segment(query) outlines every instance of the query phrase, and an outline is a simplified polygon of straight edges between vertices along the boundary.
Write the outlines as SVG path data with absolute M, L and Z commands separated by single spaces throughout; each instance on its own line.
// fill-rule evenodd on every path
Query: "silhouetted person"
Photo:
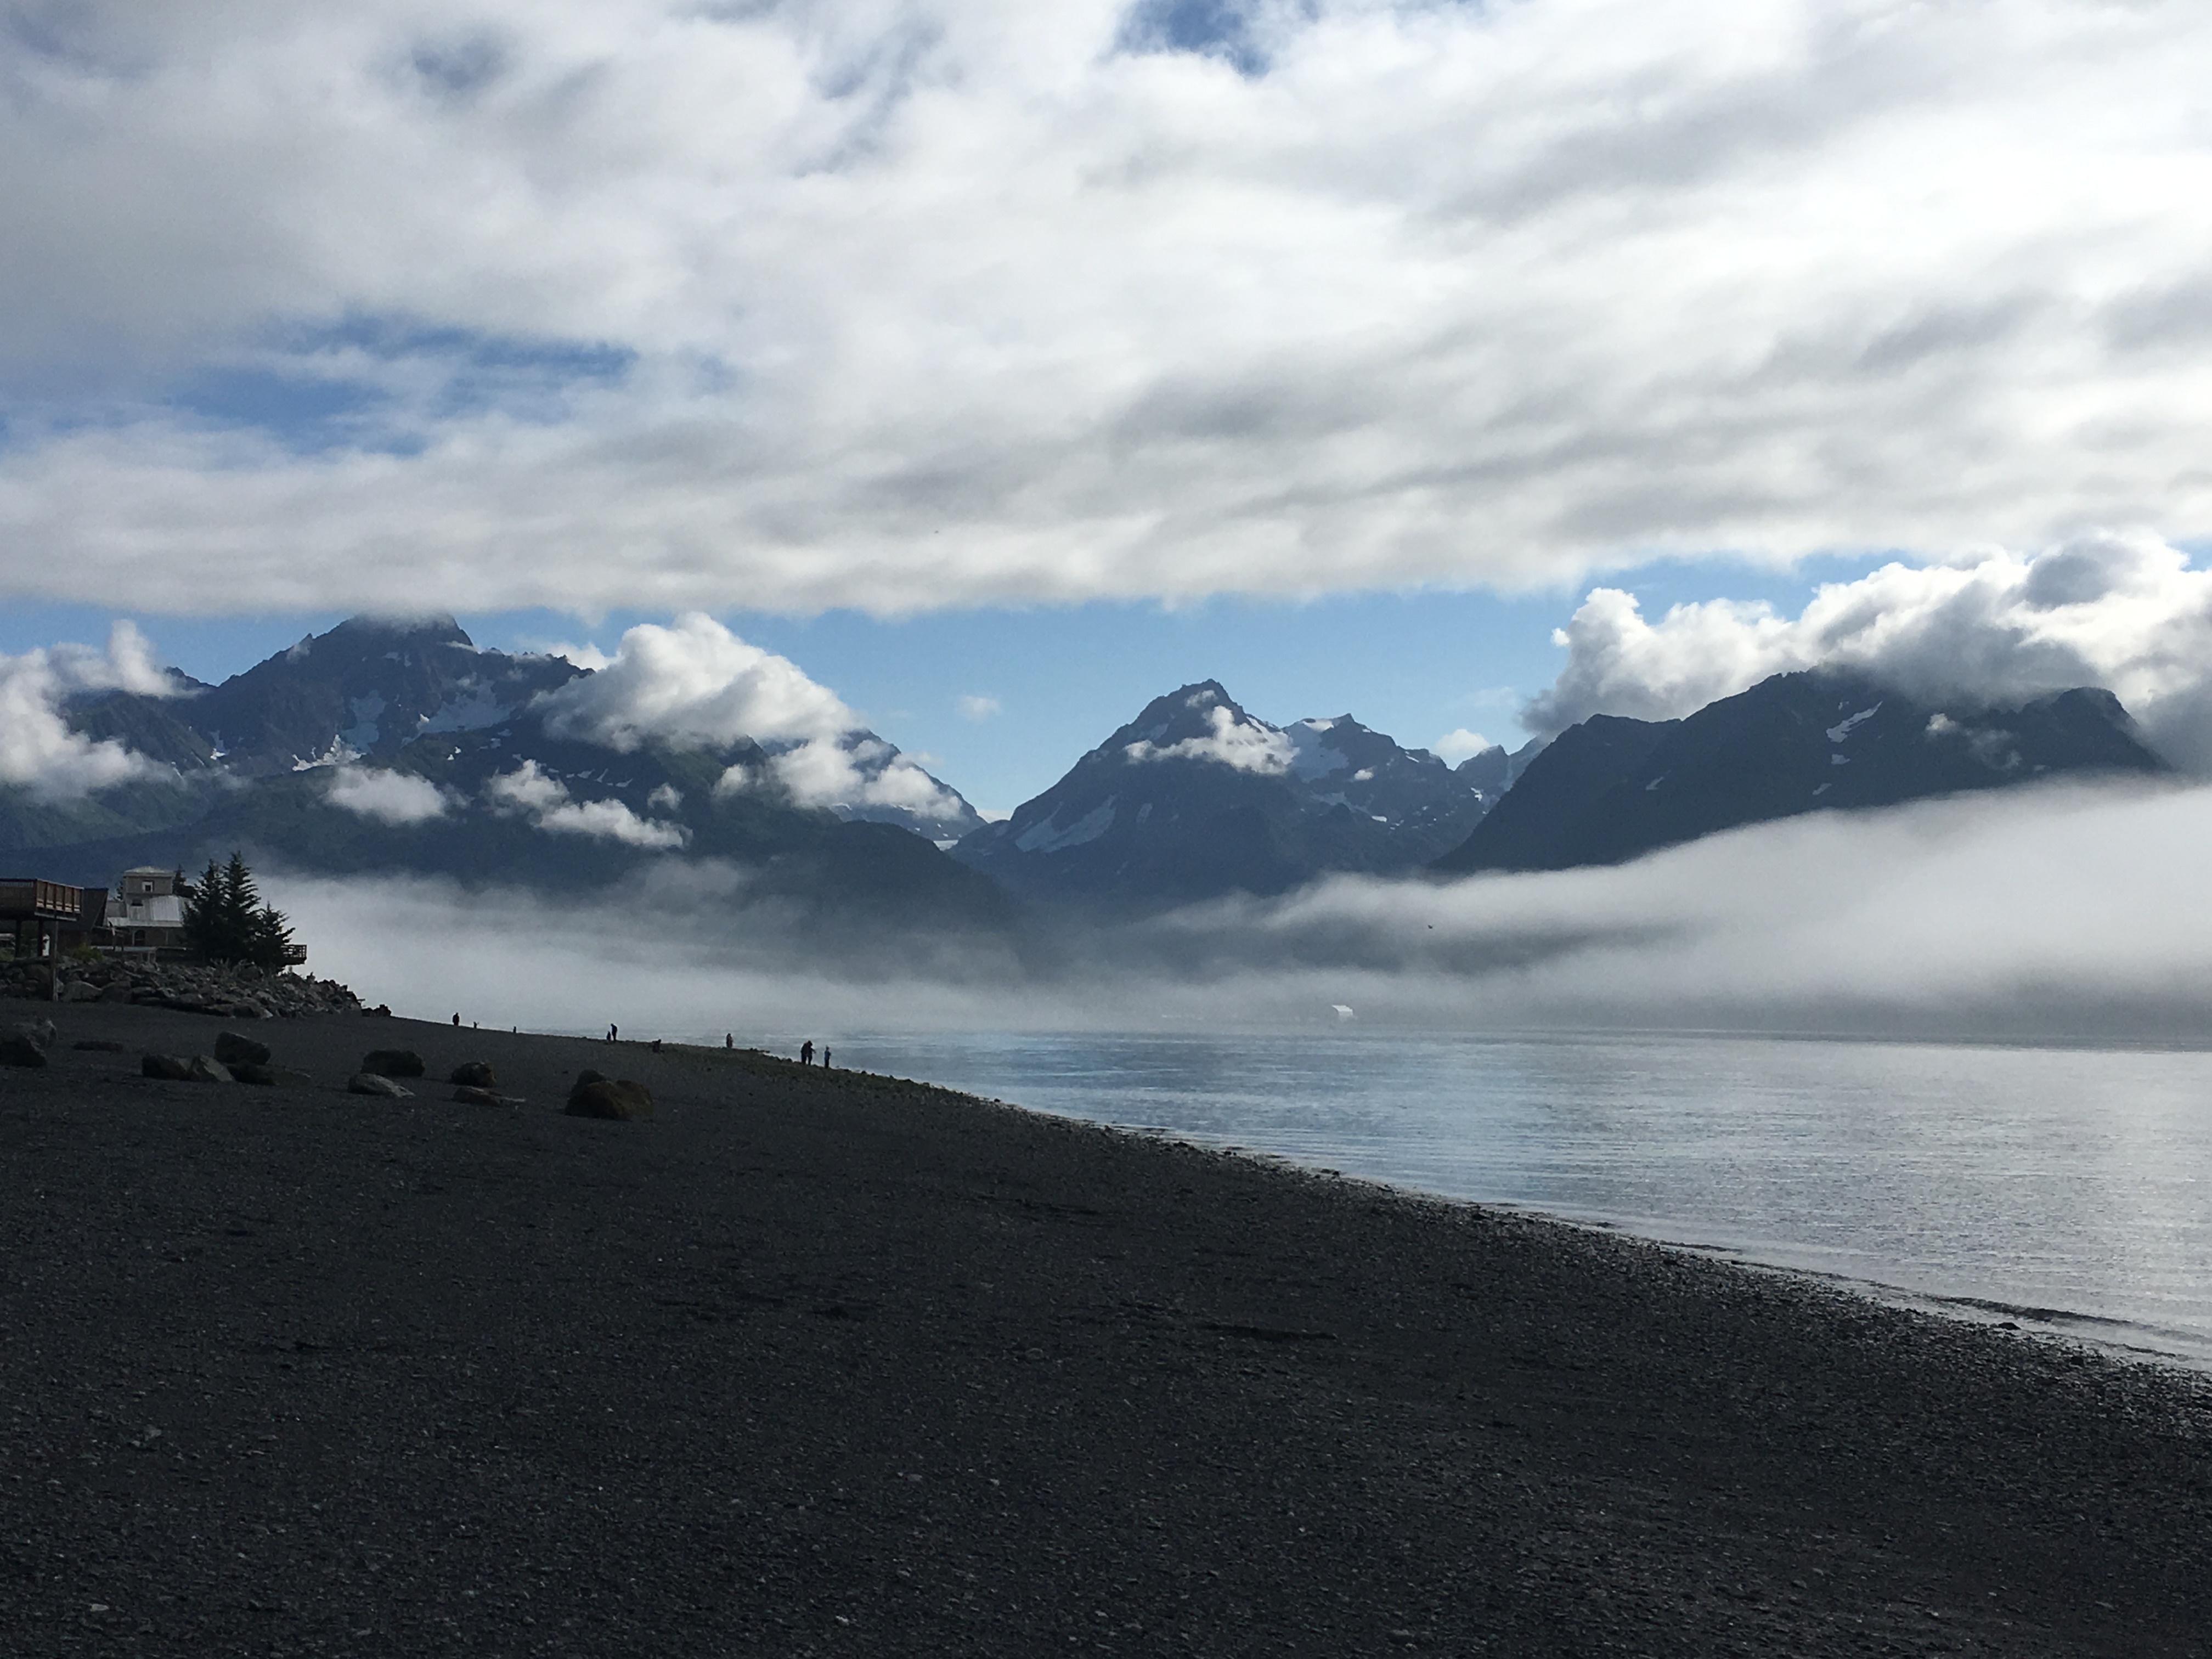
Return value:
M 725 1046 L 726 1049 L 733 1049 L 734 1045 L 733 1039 L 733 1033 L 726 1032 Z
M 462 1022 L 457 1011 L 452 1017 L 452 1024 L 457 1030 Z
M 831 1050 L 826 1044 L 822 1050 L 822 1065 L 824 1069 L 830 1068 L 831 1060 Z
M 799 1062 L 803 1066 L 811 1065 L 815 1046 L 810 1039 L 803 1042 Z
M 656 1054 L 662 1052 L 662 1039 L 653 1039 L 651 1044 L 651 1051 Z
M 611 1023 L 609 1031 L 605 1040 L 611 1042 L 617 1041 L 618 1034 L 618 1025 Z

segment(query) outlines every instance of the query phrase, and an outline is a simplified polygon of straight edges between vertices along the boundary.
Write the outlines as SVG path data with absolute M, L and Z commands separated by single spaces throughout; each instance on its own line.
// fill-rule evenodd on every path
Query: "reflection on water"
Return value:
M 1499 1038 L 1359 1033 L 1212 1037 L 956 1034 L 836 1036 L 838 1064 L 927 1079 L 1049 1112 L 1167 1131 L 1454 1196 L 1515 1205 L 1930 1296 L 2085 1316 L 2057 1323 L 2079 1334 L 2212 1359 L 2212 1054 L 2191 1051 L 2050 1049 L 1664 1036 Z

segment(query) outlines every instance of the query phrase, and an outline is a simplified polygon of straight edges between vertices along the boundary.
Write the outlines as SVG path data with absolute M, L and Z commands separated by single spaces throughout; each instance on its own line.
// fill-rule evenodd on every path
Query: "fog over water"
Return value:
M 1753 827 L 1612 868 L 1436 883 L 1337 878 L 1279 900 L 1220 902 L 1106 931 L 1036 927 L 1019 938 L 867 938 L 750 901 L 744 872 L 665 860 L 649 878 L 590 904 L 428 881 L 326 881 L 270 874 L 320 971 L 405 1014 L 532 1029 L 719 1042 L 793 1052 L 804 1036 L 836 1047 L 839 1066 L 921 1077 L 1040 1109 L 1248 1147 L 1415 1188 L 1547 1211 L 1899 1290 L 1948 1309 L 2206 1360 L 2212 1347 L 2212 787 L 2052 787 Z
M 857 1029 L 1227 1030 L 1334 1027 L 1346 1006 L 1364 1029 L 1654 1029 L 2181 1042 L 2212 1039 L 2212 789 L 2200 787 L 2052 787 L 1861 814 L 1821 814 L 1723 834 L 1620 867 L 1431 882 L 1338 878 L 1279 899 L 1221 901 L 1112 929 L 1034 927 L 1020 935 L 869 935 L 750 901 L 744 872 L 668 857 L 647 878 L 592 902 L 422 879 L 331 880 L 270 872 L 269 885 L 312 951 L 311 967 L 405 1013 L 543 1030 L 593 1030 L 616 1020 L 639 1035 Z

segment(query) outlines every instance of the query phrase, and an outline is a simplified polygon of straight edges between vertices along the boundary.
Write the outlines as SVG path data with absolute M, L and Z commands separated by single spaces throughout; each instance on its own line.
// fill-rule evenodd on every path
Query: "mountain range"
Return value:
M 1860 674 L 1828 670 L 1781 675 L 1674 721 L 1598 715 L 1511 755 L 1494 745 L 1455 766 L 1343 715 L 1271 725 L 1209 679 L 1158 697 L 1004 822 L 985 823 L 966 800 L 871 731 L 817 724 L 763 738 L 635 717 L 618 678 L 557 657 L 482 649 L 447 617 L 405 623 L 355 617 L 215 686 L 173 674 L 165 696 L 114 689 L 79 693 L 63 709 L 81 737 L 118 742 L 143 759 L 132 779 L 66 800 L 0 787 L 0 859 L 45 876 L 103 885 L 131 864 L 192 866 L 237 847 L 306 872 L 434 874 L 576 894 L 691 858 L 740 869 L 744 892 L 799 917 L 840 915 L 861 925 L 1006 927 L 1025 907 L 1120 916 L 1236 892 L 1275 895 L 1329 872 L 1454 875 L 1612 864 L 1723 829 L 1810 811 L 1875 806 L 2071 774 L 2155 775 L 2167 769 L 2109 691 L 2080 687 L 2010 706 L 1929 702 Z
M 2109 690 L 2081 687 L 2011 706 L 1927 703 L 1857 672 L 1821 670 L 1778 675 L 1680 720 L 1655 722 L 1598 714 L 1569 729 L 1536 756 L 1508 795 L 1461 844 L 1431 866 L 1437 873 L 1547 870 L 1616 863 L 1724 829 L 1819 811 L 1887 805 L 1939 795 L 2004 787 L 2063 774 L 2155 775 L 2170 769 L 2137 736 L 2132 719 Z
M 1505 791 L 1510 759 L 1495 746 L 1453 768 L 1425 750 L 1409 750 L 1346 714 L 1275 726 L 1243 710 L 1217 682 L 1206 680 L 1158 698 L 1084 757 L 1050 789 L 957 843 L 952 856 L 1026 896 L 1115 908 L 1171 904 L 1237 890 L 1276 894 L 1332 870 L 1393 875 L 1421 866 L 1461 842 Z
M 592 729 L 589 672 L 561 658 L 479 649 L 449 617 L 398 623 L 356 617 L 214 687 L 177 677 L 167 696 L 112 690 L 79 695 L 65 708 L 71 728 L 89 739 L 117 739 L 153 763 L 145 775 L 70 801 L 47 801 L 22 788 L 0 792 L 0 847 L 11 861 L 66 880 L 106 884 L 121 867 L 143 863 L 189 866 L 240 845 L 307 872 L 432 873 L 570 891 L 606 884 L 676 851 L 745 866 L 757 896 L 929 923 L 1004 919 L 1006 903 L 990 884 L 942 856 L 936 846 L 981 824 L 969 804 L 865 729 L 764 744 L 745 736 L 708 744 L 609 736 Z M 872 787 L 891 775 L 916 781 L 904 805 Z M 801 785 L 823 777 L 850 785 L 848 799 Z

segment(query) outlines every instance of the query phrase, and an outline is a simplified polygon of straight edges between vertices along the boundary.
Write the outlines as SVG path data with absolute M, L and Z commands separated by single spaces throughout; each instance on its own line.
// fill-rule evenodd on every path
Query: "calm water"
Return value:
M 837 1064 L 928 1079 L 1042 1110 L 1226 1144 L 1444 1194 L 1514 1205 L 1890 1288 L 1914 1298 L 1966 1298 L 1993 1306 L 1950 1305 L 1971 1316 L 2024 1317 L 2086 1337 L 2212 1361 L 2212 1053 L 1662 1036 L 1481 1038 L 1365 1033 L 1219 1037 L 1006 1035 L 852 1036 L 835 1039 Z

